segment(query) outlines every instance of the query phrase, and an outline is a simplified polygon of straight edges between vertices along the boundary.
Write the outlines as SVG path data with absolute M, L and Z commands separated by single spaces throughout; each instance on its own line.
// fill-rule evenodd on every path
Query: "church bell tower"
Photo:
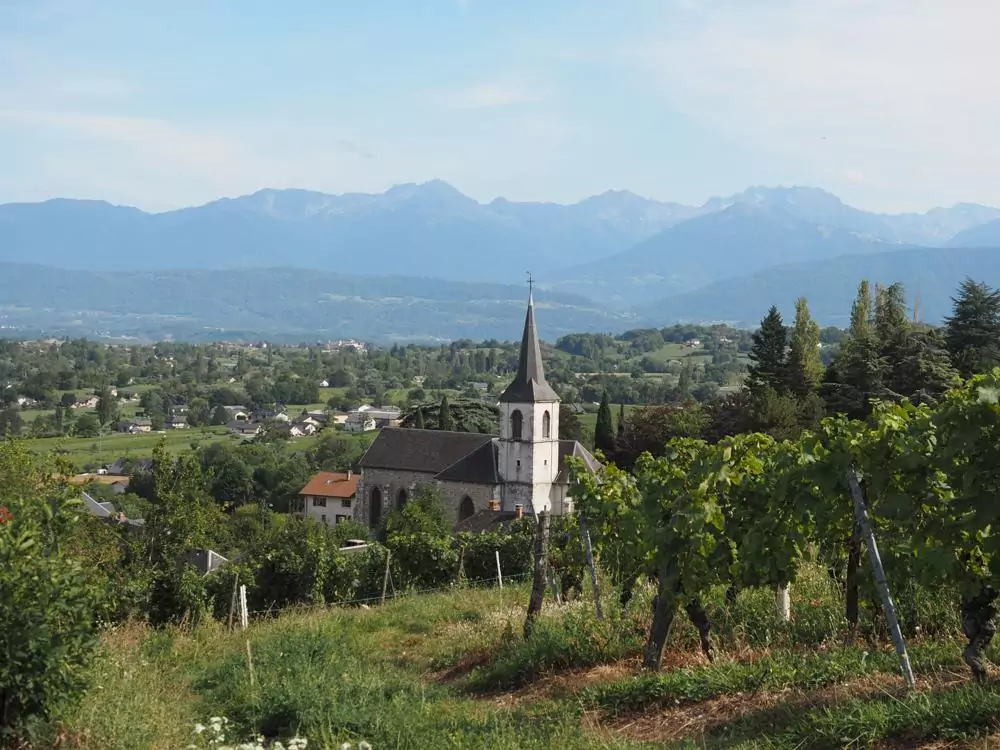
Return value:
M 550 511 L 552 487 L 559 471 L 559 398 L 545 379 L 534 315 L 533 296 L 530 292 L 520 351 L 518 369 L 514 379 L 500 397 L 500 437 L 498 443 L 499 474 L 503 482 L 502 499 L 503 511 L 513 511 L 516 505 L 523 505 L 525 512 Z

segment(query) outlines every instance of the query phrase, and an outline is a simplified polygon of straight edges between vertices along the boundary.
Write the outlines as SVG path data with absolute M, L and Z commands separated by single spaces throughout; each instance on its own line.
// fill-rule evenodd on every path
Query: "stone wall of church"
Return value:
M 372 502 L 375 488 L 381 493 L 381 513 L 374 525 L 383 521 L 387 514 L 398 506 L 401 490 L 409 500 L 421 484 L 432 484 L 440 490 L 446 508 L 453 523 L 458 522 L 463 500 L 467 497 L 471 499 L 476 512 L 488 509 L 490 500 L 500 500 L 500 487 L 490 485 L 452 482 L 435 482 L 433 473 L 365 468 L 359 481 L 355 504 L 354 520 L 372 526 Z

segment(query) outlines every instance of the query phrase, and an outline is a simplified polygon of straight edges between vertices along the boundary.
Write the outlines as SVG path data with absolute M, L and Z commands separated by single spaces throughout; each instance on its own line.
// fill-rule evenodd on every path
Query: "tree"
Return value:
M 969 377 L 974 374 L 985 372 L 1000 362 L 1000 290 L 996 290 L 967 278 L 960 285 L 957 296 L 953 298 L 953 314 L 946 319 L 946 343 L 954 364 L 963 377 Z
M 820 330 L 818 325 L 811 317 L 806 298 L 799 298 L 796 302 L 796 311 L 795 320 L 791 331 L 787 370 L 787 384 L 790 391 L 800 397 L 816 391 L 822 375 L 822 366 L 819 355 L 820 341 Z
M 0 411 L 0 438 L 16 437 L 20 434 L 23 427 L 23 421 L 19 409 L 15 407 L 11 407 Z
M 558 435 L 561 440 L 574 440 L 579 441 L 583 439 L 582 425 L 576 413 L 567 406 L 559 409 L 558 426 Z
M 694 374 L 693 365 L 693 360 L 690 357 L 686 358 L 682 369 L 679 375 L 677 389 L 677 400 L 684 400 L 690 393 Z
M 748 367 L 746 386 L 751 393 L 758 393 L 767 387 L 780 394 L 786 389 L 787 375 L 787 332 L 776 306 L 772 306 L 761 323 L 760 329 L 752 335 L 752 345 L 748 355 L 751 363 Z
M 345 471 L 351 468 L 361 457 L 367 444 L 366 442 L 333 432 L 324 432 L 319 438 L 315 446 L 307 455 L 310 464 L 317 470 L 330 471 Z
M 850 328 L 835 360 L 827 370 L 821 393 L 829 411 L 842 414 L 861 419 L 870 412 L 872 398 L 883 397 L 883 380 L 884 368 L 879 349 L 879 343 L 875 330 L 874 311 L 871 288 L 868 280 L 861 280 L 852 308 Z
M 211 414 L 208 401 L 205 398 L 197 397 L 190 400 L 188 410 L 187 421 L 192 427 L 206 425 L 211 421 Z
M 444 536 L 450 533 L 452 525 L 449 521 L 441 492 L 437 487 L 427 484 L 420 484 L 410 499 L 400 508 L 394 509 L 386 519 L 385 530 L 387 539 L 397 534 L 419 534 L 424 533 L 436 536 Z
M 607 455 L 611 454 L 614 450 L 615 445 L 612 418 L 606 390 L 602 396 L 597 415 L 597 420 L 595 430 L 595 449 L 602 451 Z
M 211 423 L 213 425 L 225 425 L 229 419 L 229 413 L 222 404 L 217 406 L 212 414 Z
M 618 423 L 617 427 L 616 440 L 619 444 L 624 439 L 626 430 L 626 420 L 624 404 L 620 403 L 618 418 Z
M 416 411 L 415 422 L 414 427 L 421 430 L 425 429 L 425 424 L 423 408 L 419 406 Z
M 117 419 L 118 415 L 118 407 L 116 398 L 111 393 L 109 388 L 103 388 L 99 395 L 99 400 L 96 409 L 96 414 L 99 421 L 102 426 L 106 426 Z
M 91 413 L 86 413 L 77 418 L 75 429 L 76 435 L 80 437 L 97 437 L 100 433 L 101 426 L 97 417 Z
M 447 394 L 444 394 L 441 399 L 438 423 L 438 429 L 444 431 L 451 431 L 455 429 L 455 425 L 452 416 L 448 400 Z

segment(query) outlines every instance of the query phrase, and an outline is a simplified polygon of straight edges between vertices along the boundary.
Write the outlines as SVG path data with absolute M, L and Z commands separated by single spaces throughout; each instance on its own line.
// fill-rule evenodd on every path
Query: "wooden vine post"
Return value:
M 912 690 L 915 686 L 915 681 L 905 644 L 886 579 L 884 570 L 877 546 L 863 491 L 859 483 L 856 470 L 852 467 L 847 470 L 847 478 L 853 498 L 856 518 L 865 540 L 875 575 L 876 585 L 879 592 L 891 636 L 900 661 L 901 669 L 908 688 Z
M 588 527 L 584 518 L 581 515 L 579 519 L 580 531 L 583 543 L 590 575 L 597 619 L 603 621 L 602 604 L 601 606 L 600 593 L 592 545 Z
M 542 608 L 546 586 L 546 574 L 548 566 L 549 514 L 542 510 L 537 516 L 537 526 L 534 547 L 534 562 L 533 583 L 524 626 L 524 639 L 530 638 L 535 620 Z

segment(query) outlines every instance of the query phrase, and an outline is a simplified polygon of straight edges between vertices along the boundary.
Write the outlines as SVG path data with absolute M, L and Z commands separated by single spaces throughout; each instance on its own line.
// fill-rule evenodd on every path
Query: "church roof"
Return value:
M 491 440 L 459 460 L 435 476 L 436 480 L 495 485 L 500 483 L 498 464 L 497 447 Z
M 558 396 L 545 379 L 539 341 L 534 316 L 533 300 L 529 295 L 529 299 L 520 351 L 518 368 L 514 379 L 500 397 L 500 402 L 513 403 L 533 403 L 541 401 L 559 401 Z
M 501 484 L 498 461 L 498 449 L 491 435 L 399 428 L 386 428 L 381 431 L 360 461 L 361 468 L 428 473 L 437 481 L 495 485 Z M 582 444 L 574 440 L 559 440 L 559 468 L 556 483 L 568 482 L 568 467 L 565 460 L 571 456 L 582 458 L 588 469 L 596 472 L 601 465 Z
M 404 428 L 387 428 L 382 430 L 369 447 L 359 463 L 362 468 L 375 468 L 432 473 L 436 474 L 443 471 L 481 447 L 492 442 L 492 435 Z

